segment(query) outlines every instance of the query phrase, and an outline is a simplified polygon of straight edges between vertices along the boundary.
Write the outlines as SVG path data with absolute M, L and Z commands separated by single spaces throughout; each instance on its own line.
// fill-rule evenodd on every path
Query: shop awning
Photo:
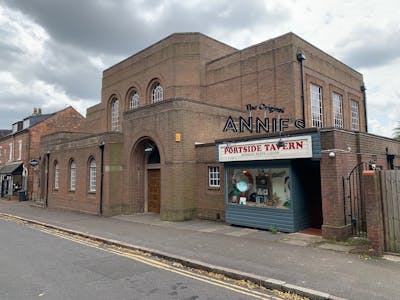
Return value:
M 0 174 L 7 175 L 21 175 L 23 170 L 23 163 L 14 163 L 6 165 L 0 167 Z

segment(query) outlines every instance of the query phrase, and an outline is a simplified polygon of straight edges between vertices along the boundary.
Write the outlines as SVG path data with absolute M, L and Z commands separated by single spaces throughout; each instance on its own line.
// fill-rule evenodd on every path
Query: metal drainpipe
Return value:
M 50 156 L 50 152 L 48 150 L 46 154 L 47 160 L 47 166 L 46 183 L 46 191 L 45 206 L 48 207 L 48 202 L 49 186 L 49 173 L 50 159 L 49 161 Z
M 304 66 L 303 62 L 306 58 L 302 51 L 300 50 L 297 51 L 296 57 L 297 59 L 300 64 L 301 70 L 301 90 L 302 108 L 302 116 L 304 123 L 306 122 L 305 119 L 305 100 L 304 81 Z
M 367 113 L 366 96 L 366 88 L 364 84 L 363 83 L 360 87 L 361 90 L 363 94 L 364 111 L 365 125 L 365 129 L 367 133 L 368 131 L 368 126 L 367 117 Z
M 103 190 L 104 172 L 104 150 L 105 142 L 103 141 L 102 140 L 99 146 L 99 147 L 101 151 L 101 171 L 100 190 L 99 209 L 100 215 L 104 214 L 103 213 Z

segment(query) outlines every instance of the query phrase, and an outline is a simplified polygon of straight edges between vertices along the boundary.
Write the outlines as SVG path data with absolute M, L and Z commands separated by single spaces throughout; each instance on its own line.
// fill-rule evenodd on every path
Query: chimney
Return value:
M 42 113 L 42 109 L 40 108 L 38 108 L 38 115 L 41 115 Z
M 37 115 L 37 109 L 35 106 L 33 110 L 33 115 Z

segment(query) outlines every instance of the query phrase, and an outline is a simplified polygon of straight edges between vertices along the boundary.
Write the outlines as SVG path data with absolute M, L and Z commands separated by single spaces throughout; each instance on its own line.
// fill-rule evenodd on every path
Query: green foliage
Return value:
M 267 229 L 273 234 L 277 234 L 279 231 L 276 227 L 272 226 Z

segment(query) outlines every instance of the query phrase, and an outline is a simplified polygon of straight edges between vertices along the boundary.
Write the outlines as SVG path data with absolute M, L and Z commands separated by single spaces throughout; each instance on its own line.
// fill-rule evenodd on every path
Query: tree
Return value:
M 399 121 L 396 127 L 395 129 L 394 127 L 394 139 L 399 140 L 400 142 L 400 121 Z

